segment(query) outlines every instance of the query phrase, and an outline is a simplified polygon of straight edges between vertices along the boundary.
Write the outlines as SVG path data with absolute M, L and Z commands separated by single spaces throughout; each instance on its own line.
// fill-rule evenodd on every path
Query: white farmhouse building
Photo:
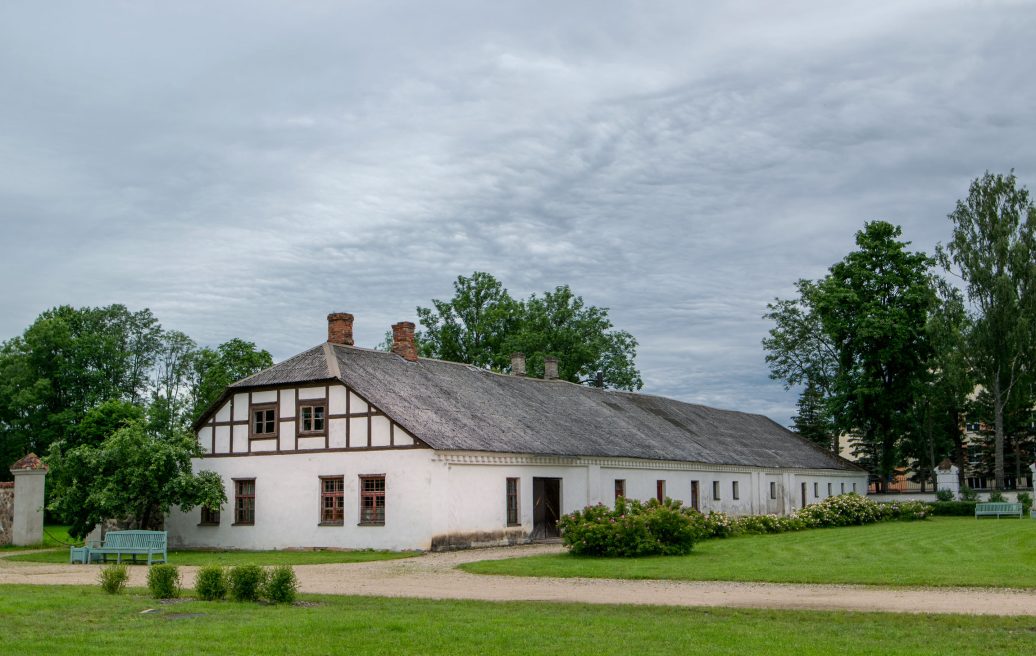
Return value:
M 314 548 L 434 549 L 514 543 L 556 535 L 558 516 L 596 502 L 611 504 L 618 494 L 640 499 L 668 496 L 704 511 L 717 510 L 738 514 L 786 512 L 840 492 L 866 492 L 866 472 L 810 443 L 763 416 L 716 409 L 655 396 L 582 386 L 556 379 L 556 363 L 548 363 L 545 380 L 524 377 L 524 359 L 516 356 L 512 375 L 497 374 L 463 364 L 417 358 L 412 323 L 395 324 L 392 353 L 353 347 L 351 314 L 329 315 L 328 341 L 230 386 L 195 426 L 203 454 L 194 468 L 216 471 L 223 479 L 230 503 L 221 511 L 173 512 L 167 520 L 171 546 L 255 549 Z

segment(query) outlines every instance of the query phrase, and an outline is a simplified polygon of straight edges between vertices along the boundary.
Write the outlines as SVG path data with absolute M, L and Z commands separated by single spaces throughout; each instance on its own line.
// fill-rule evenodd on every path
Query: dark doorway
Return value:
M 807 504 L 807 486 L 806 482 L 801 482 L 801 507 L 804 508 Z
M 700 511 L 700 494 L 699 481 L 696 480 L 691 482 L 691 506 L 695 511 Z
M 533 477 L 533 500 L 534 504 L 533 513 L 534 525 L 531 539 L 547 539 L 560 537 L 558 526 L 558 521 L 560 517 L 560 502 L 561 478 L 545 478 Z

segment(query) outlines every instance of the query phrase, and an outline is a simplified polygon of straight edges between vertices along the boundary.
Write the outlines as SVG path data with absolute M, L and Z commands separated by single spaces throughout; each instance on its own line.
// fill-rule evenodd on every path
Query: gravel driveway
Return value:
M 302 592 L 332 594 L 443 599 L 524 600 L 616 604 L 747 607 L 785 609 L 840 610 L 921 613 L 952 613 L 1036 616 L 1036 591 L 1022 590 L 959 588 L 885 588 L 868 586 L 590 579 L 571 579 L 471 575 L 455 568 L 460 563 L 563 551 L 561 545 L 534 545 L 428 554 L 416 558 L 362 563 L 309 565 L 295 566 Z M 95 584 L 98 566 L 37 564 L 8 561 L 0 556 L 0 584 Z M 131 567 L 130 585 L 145 585 L 145 567 Z M 186 587 L 192 586 L 197 567 L 180 567 Z

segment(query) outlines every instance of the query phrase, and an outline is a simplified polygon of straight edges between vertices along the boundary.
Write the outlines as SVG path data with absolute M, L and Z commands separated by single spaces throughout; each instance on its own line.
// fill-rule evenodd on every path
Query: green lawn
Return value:
M 31 549 L 48 549 L 58 547 L 67 547 L 72 544 L 81 545 L 82 541 L 71 538 L 68 534 L 69 526 L 63 525 L 46 525 L 44 528 L 43 541 L 41 544 L 29 546 L 17 546 L 7 545 L 0 548 L 0 552 L 5 551 L 11 551 Z
M 617 606 L 519 602 L 501 603 L 348 597 L 304 597 L 316 607 L 301 607 L 194 601 L 163 606 L 137 590 L 116 597 L 105 595 L 97 587 L 0 586 L 0 654 L 59 656 L 178 654 L 401 654 L 586 655 L 759 654 L 804 656 L 839 653 L 868 654 L 1031 654 L 1036 619 L 1029 617 L 989 617 Z M 158 609 L 158 613 L 140 614 L 144 609 Z
M 300 565 L 338 563 L 350 563 L 405 558 L 416 556 L 419 552 L 351 551 L 169 551 L 169 564 L 190 566 L 197 565 L 201 566 L 214 564 L 231 566 L 245 564 L 264 565 L 276 565 L 283 564 Z M 55 551 L 42 551 L 14 556 L 10 556 L 5 560 L 50 563 L 69 563 L 68 547 Z M 145 565 L 146 558 L 137 561 Z
M 840 583 L 894 586 L 975 586 L 1036 588 L 1036 522 L 1029 519 L 976 520 L 972 518 L 939 517 L 919 522 L 888 522 L 866 526 L 814 530 L 783 534 L 708 540 L 697 544 L 689 556 L 624 559 L 578 557 L 566 554 L 477 562 L 461 566 L 472 573 L 529 576 L 750 581 L 798 583 Z

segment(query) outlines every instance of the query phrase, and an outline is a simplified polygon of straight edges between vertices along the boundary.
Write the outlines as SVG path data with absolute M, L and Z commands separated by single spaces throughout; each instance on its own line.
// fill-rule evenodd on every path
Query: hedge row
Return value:
M 661 503 L 654 499 L 647 502 L 619 498 L 614 509 L 599 504 L 565 515 L 559 522 L 564 542 L 573 554 L 628 557 L 648 555 L 676 555 L 690 553 L 695 542 L 705 539 L 744 534 L 780 533 L 815 528 L 859 525 L 889 520 L 924 520 L 933 512 L 928 504 L 917 501 L 878 503 L 851 493 L 829 498 L 788 515 L 758 515 L 733 517 L 725 513 L 711 512 L 704 514 L 682 506 L 680 501 L 668 499 Z

